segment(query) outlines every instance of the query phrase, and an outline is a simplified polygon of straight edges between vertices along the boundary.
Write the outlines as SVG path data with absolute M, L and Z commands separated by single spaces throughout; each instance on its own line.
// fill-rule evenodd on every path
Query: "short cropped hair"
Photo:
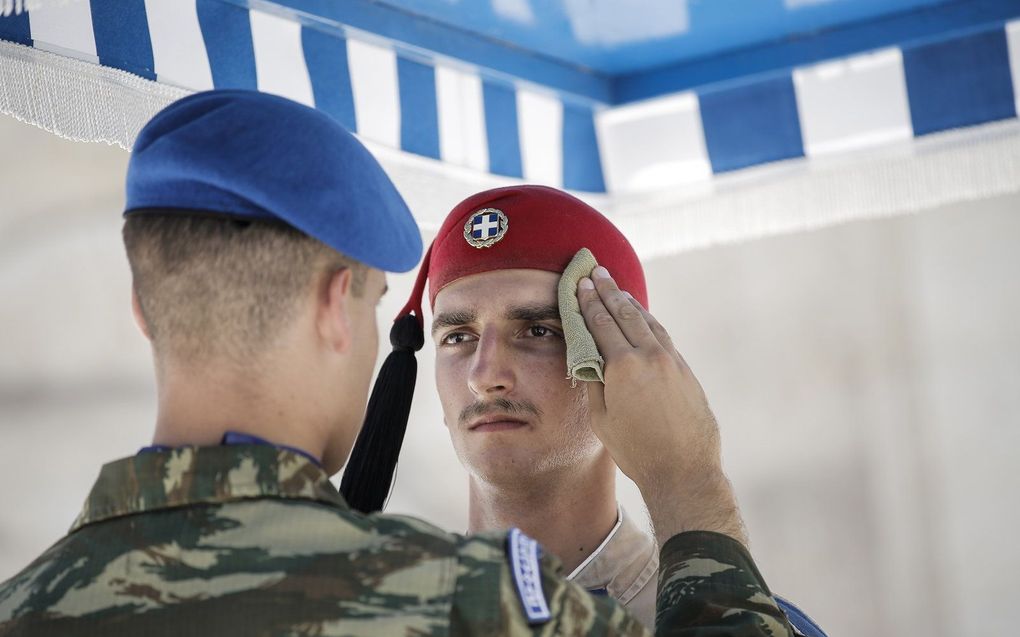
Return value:
M 353 271 L 352 294 L 362 296 L 368 267 L 284 224 L 270 221 L 249 221 L 174 212 L 128 215 L 123 228 L 123 237 L 133 277 L 133 284 L 157 357 L 167 355 L 178 361 L 198 362 L 222 357 L 240 364 L 253 363 L 298 312 L 298 300 L 323 272 L 349 268 Z

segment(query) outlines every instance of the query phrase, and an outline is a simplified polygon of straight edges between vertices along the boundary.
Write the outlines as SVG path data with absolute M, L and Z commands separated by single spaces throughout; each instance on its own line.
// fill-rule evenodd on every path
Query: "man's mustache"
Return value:
M 513 416 L 532 416 L 540 419 L 542 411 L 532 402 L 525 400 L 514 401 L 504 398 L 497 398 L 489 401 L 473 403 L 462 410 L 459 417 L 459 424 L 464 425 L 476 418 L 493 413 L 505 414 Z

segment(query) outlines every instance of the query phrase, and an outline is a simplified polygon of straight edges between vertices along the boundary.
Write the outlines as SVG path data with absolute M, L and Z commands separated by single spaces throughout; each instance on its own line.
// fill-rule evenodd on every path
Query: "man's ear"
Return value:
M 349 314 L 350 310 L 353 274 L 349 268 L 342 268 L 328 275 L 321 289 L 317 324 L 320 335 L 324 340 L 335 352 L 342 353 L 347 351 L 351 344 L 353 336 L 352 328 Z
M 143 314 L 137 292 L 133 284 L 131 285 L 131 299 L 132 313 L 136 324 L 146 339 L 151 340 L 151 334 Z

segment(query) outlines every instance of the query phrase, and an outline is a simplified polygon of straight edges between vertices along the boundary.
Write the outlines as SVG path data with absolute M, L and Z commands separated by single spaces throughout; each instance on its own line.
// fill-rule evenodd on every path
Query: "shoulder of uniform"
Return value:
M 535 553 L 542 572 L 554 576 L 560 575 L 562 570 L 561 562 L 555 557 L 544 552 L 536 542 L 517 529 L 507 531 L 486 531 L 468 536 L 456 535 L 458 557 L 468 565 L 477 566 L 484 562 L 495 566 L 512 568 L 515 554 L 523 556 L 523 549 L 534 543 Z
M 466 632 L 501 634 L 600 634 L 644 635 L 643 627 L 610 598 L 593 596 L 577 585 L 562 578 L 561 565 L 558 559 L 543 552 L 537 542 L 518 530 L 487 532 L 469 536 L 456 536 L 458 543 L 457 553 L 458 559 L 454 622 L 459 626 L 471 626 Z
M 550 607 L 550 594 L 558 594 L 560 582 L 555 577 L 555 573 L 543 565 L 536 552 L 529 557 L 520 547 L 527 538 L 519 530 L 498 532 L 485 532 L 468 536 L 458 536 L 454 625 L 471 626 L 466 632 L 501 634 L 531 634 L 531 629 L 547 624 L 553 616 Z

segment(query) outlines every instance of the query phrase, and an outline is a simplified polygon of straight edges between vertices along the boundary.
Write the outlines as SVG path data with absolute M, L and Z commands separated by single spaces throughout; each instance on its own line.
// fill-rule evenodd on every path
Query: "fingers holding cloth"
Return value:
M 608 271 L 597 264 L 589 251 L 581 250 L 567 268 L 560 283 L 560 310 L 567 342 L 568 369 L 575 380 L 588 380 L 588 395 L 592 427 L 622 471 L 639 486 L 652 514 L 657 536 L 668 537 L 682 530 L 708 530 L 722 532 L 744 541 L 743 529 L 730 486 L 722 471 L 718 427 L 701 386 L 660 323 L 627 292 L 620 290 Z M 576 305 L 564 302 L 564 289 L 576 281 Z M 673 506 L 656 506 L 655 500 L 667 499 Z M 578 330 L 576 323 L 578 311 L 586 329 Z
M 672 444 L 682 432 L 674 430 L 691 428 L 685 421 L 696 419 L 702 428 L 714 431 L 714 421 L 700 385 L 674 347 L 668 334 L 655 318 L 627 293 L 620 290 L 605 268 L 599 266 L 589 250 L 581 249 L 561 276 L 559 291 L 560 310 L 567 348 L 568 371 L 573 381 L 587 381 L 593 428 L 612 453 L 618 447 L 631 448 L 653 438 Z M 642 455 L 632 468 L 627 453 L 616 459 L 622 470 L 633 479 L 667 461 Z M 648 444 L 648 451 L 666 454 L 673 465 L 676 453 L 670 444 L 664 449 Z
M 574 386 L 579 381 L 605 383 L 603 371 L 604 361 L 581 313 L 577 295 L 578 283 L 583 278 L 589 277 L 598 264 L 590 250 L 582 248 L 575 255 L 561 276 L 558 287 L 558 302 L 566 345 L 568 378 L 572 379 Z

